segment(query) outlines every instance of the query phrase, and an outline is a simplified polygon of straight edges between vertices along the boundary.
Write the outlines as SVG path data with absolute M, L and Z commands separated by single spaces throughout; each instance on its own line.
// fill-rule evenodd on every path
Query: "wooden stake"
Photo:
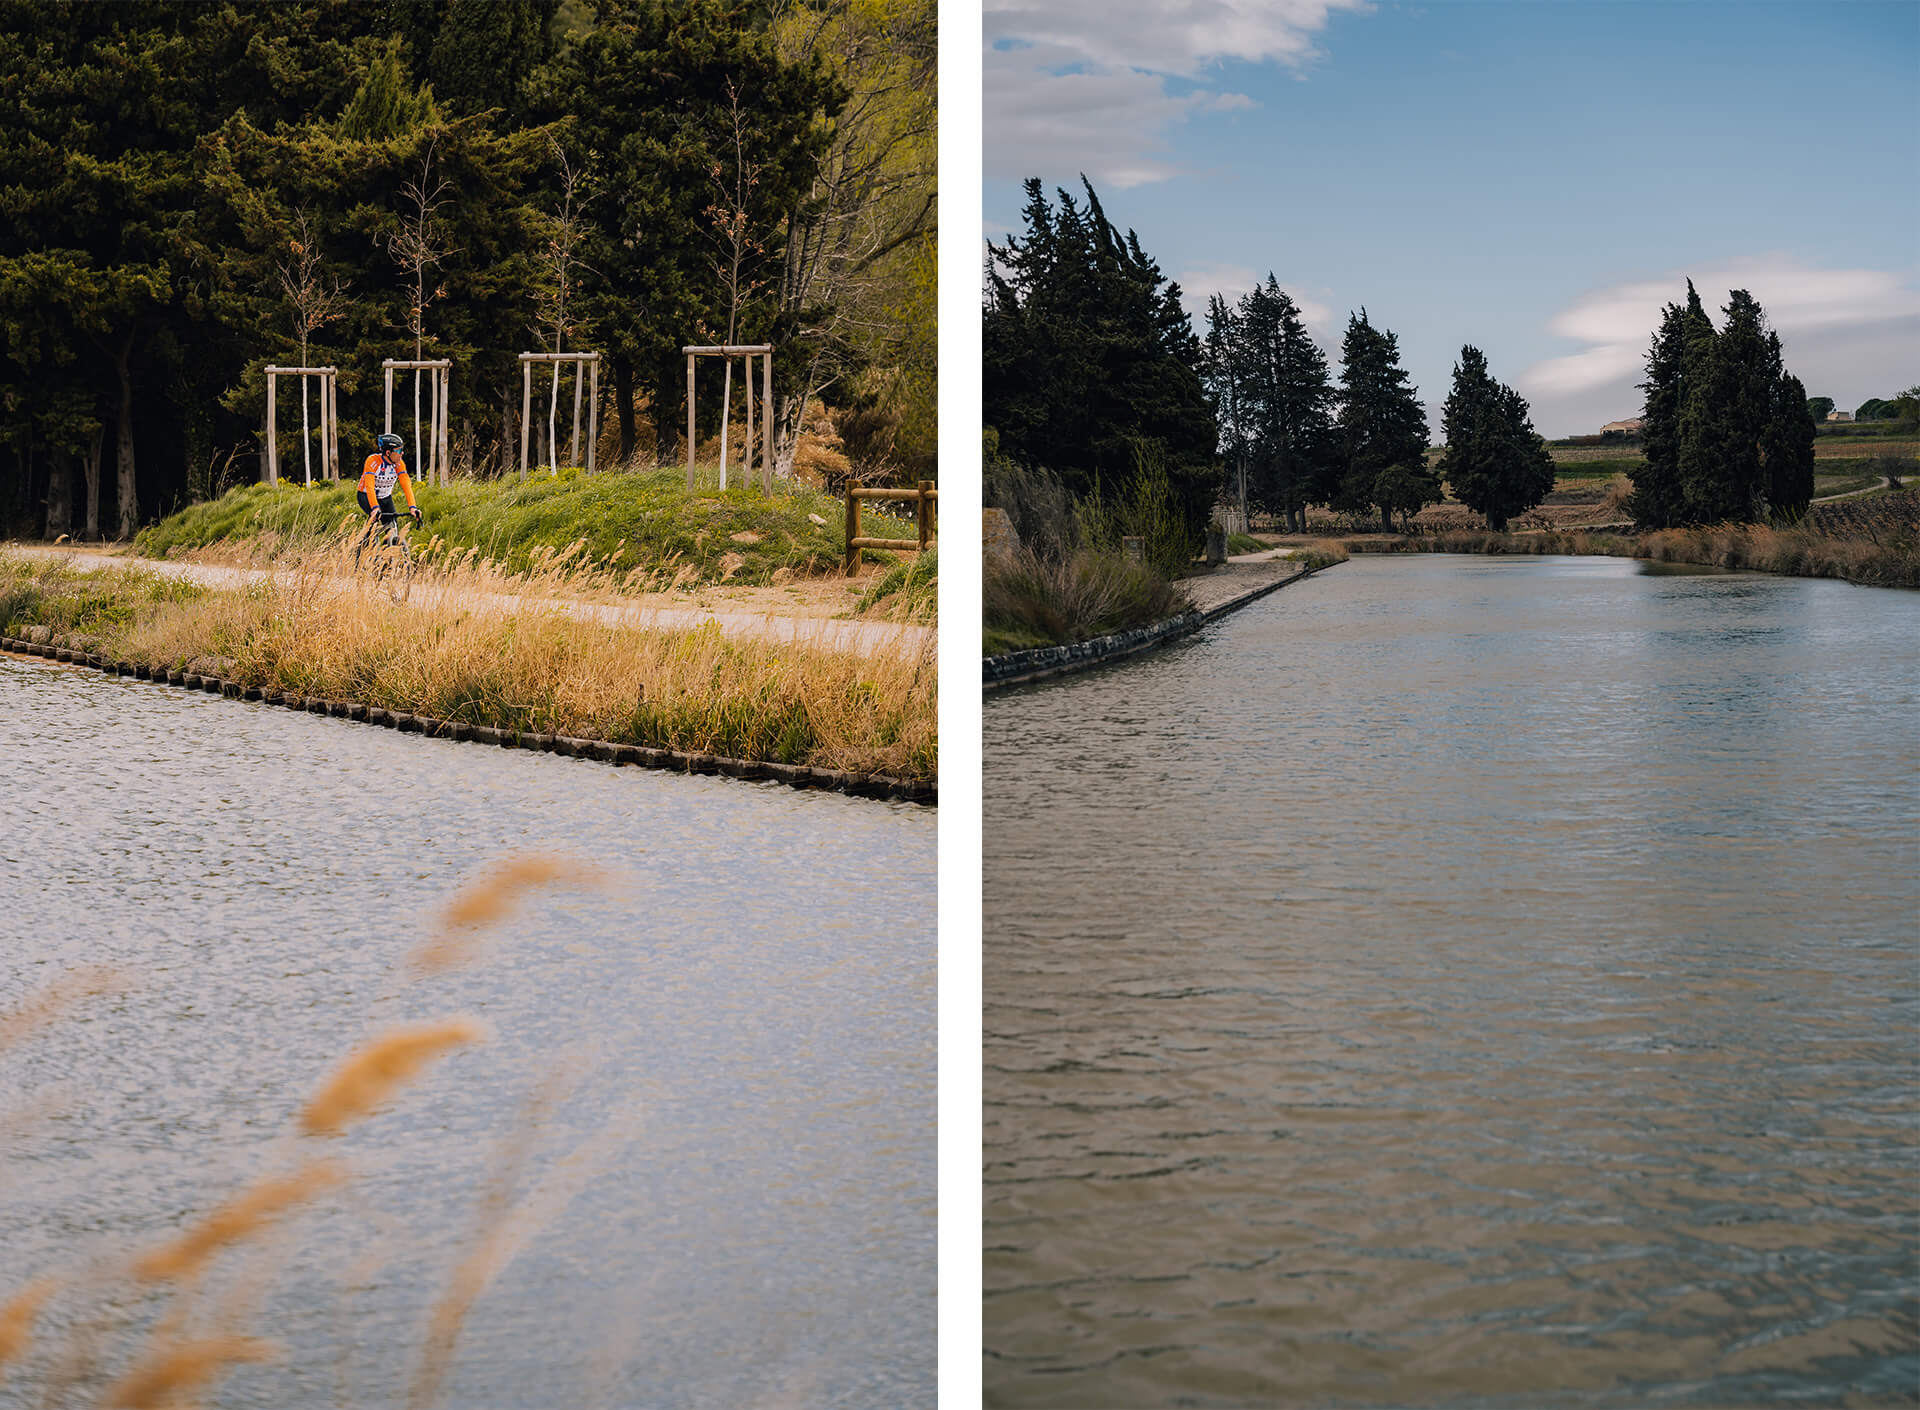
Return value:
M 531 404 L 531 362 L 522 361 L 523 375 L 523 406 L 520 469 L 520 483 L 526 484 L 528 468 Z
M 589 422 L 586 466 L 588 474 L 595 471 L 598 433 L 598 375 L 600 360 L 596 354 L 590 365 Z
M 765 493 L 770 496 L 773 492 L 774 428 L 773 420 L 774 404 L 771 387 L 772 368 L 770 351 L 761 354 L 762 364 L 763 392 L 762 398 L 764 425 L 763 456 L 763 480 Z

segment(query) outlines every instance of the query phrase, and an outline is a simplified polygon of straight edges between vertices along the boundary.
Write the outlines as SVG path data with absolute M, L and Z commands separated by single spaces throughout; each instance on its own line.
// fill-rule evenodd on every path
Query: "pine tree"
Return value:
M 1343 344 L 1338 423 L 1340 476 L 1333 507 L 1357 515 L 1378 504 L 1385 532 L 1392 532 L 1392 514 L 1397 509 L 1405 518 L 1440 497 L 1439 476 L 1425 468 L 1427 433 L 1424 410 L 1399 361 L 1396 335 L 1370 325 L 1364 308 L 1351 316 Z
M 1280 515 L 1294 532 L 1304 532 L 1305 505 L 1319 498 L 1333 454 L 1333 394 L 1323 353 L 1308 333 L 1297 306 L 1270 273 L 1267 282 L 1242 297 L 1237 320 L 1239 336 L 1235 357 L 1243 384 L 1241 415 L 1245 426 L 1253 496 L 1262 508 Z
M 1443 414 L 1446 451 L 1438 467 L 1457 499 L 1485 516 L 1491 530 L 1504 533 L 1510 519 L 1538 505 L 1552 489 L 1555 471 L 1544 441 L 1532 428 L 1528 404 L 1513 389 L 1492 379 L 1483 352 L 1464 345 Z
M 1037 181 L 1027 182 L 1026 234 L 989 247 L 989 285 L 983 313 L 983 410 L 1006 457 L 1055 472 L 1073 496 L 1125 500 L 1143 462 L 1164 465 L 1185 532 L 1197 545 L 1221 482 L 1218 426 L 1201 377 L 1206 360 L 1175 283 L 1168 281 L 1131 231 L 1123 235 L 1107 217 L 1093 186 L 1083 178 L 1084 204 L 1062 189 L 1056 206 L 1048 204 Z

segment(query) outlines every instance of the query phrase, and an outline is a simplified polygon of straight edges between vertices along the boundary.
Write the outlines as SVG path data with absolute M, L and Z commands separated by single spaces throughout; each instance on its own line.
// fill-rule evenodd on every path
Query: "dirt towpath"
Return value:
M 611 627 L 638 630 L 693 631 L 712 623 L 724 635 L 868 655 L 891 650 L 915 653 L 932 649 L 935 632 L 929 627 L 886 622 L 837 619 L 826 614 L 851 604 L 828 593 L 746 588 L 731 598 L 722 590 L 708 590 L 691 601 L 659 595 L 615 602 L 594 602 L 499 593 L 460 593 L 461 602 L 508 614 L 537 610 L 556 611 Z M 290 570 L 142 558 L 129 554 L 69 547 L 7 543 L 0 549 L 23 556 L 62 561 L 80 571 L 134 568 L 222 589 L 266 580 L 290 578 Z M 441 590 L 428 579 L 417 581 L 407 606 L 435 604 Z M 775 611 L 776 606 L 801 610 Z

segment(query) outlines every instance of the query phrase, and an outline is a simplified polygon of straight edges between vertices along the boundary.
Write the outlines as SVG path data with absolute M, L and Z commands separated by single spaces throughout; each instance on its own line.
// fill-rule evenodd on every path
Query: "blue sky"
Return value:
M 1183 286 L 1199 332 L 1208 293 L 1238 295 L 1271 271 L 1309 314 L 1309 326 L 1332 353 L 1353 308 L 1395 332 L 1434 429 L 1461 344 L 1472 342 L 1533 403 L 1535 426 L 1550 437 L 1596 431 L 1604 421 L 1638 414 L 1640 365 L 1663 302 L 1682 299 L 1690 275 L 1715 313 L 1731 287 L 1749 287 L 1782 337 L 1790 370 L 1845 409 L 1920 382 L 1920 0 L 1729 4 L 1663 0 L 1468 0 L 1415 4 L 1313 0 L 985 0 L 983 156 L 985 234 L 996 242 L 1018 226 L 1023 176 L 1075 190 L 1084 171 L 1108 210 Z

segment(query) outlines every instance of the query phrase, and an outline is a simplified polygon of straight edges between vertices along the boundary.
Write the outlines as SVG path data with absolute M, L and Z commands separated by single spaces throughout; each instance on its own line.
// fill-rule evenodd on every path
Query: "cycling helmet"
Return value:
M 402 450 L 404 443 L 400 436 L 390 433 L 384 433 L 376 437 L 376 449 L 382 452 Z

